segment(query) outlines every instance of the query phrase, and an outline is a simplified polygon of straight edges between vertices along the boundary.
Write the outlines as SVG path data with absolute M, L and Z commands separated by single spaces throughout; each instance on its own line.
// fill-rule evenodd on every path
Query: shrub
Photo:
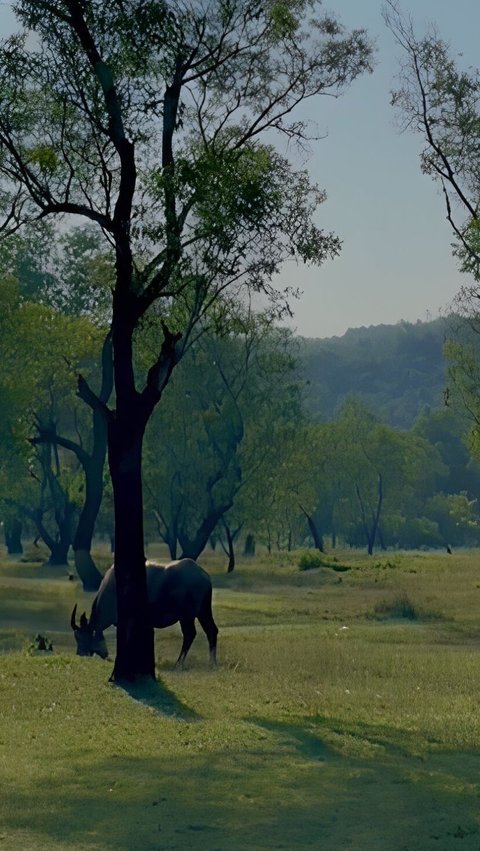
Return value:
M 324 554 L 317 550 L 305 550 L 301 552 L 298 562 L 299 569 L 303 571 L 329 566 L 326 562 L 326 558 Z
M 375 616 L 383 618 L 402 618 L 410 620 L 416 620 L 419 616 L 415 607 L 406 594 L 401 594 L 389 600 L 382 600 L 375 604 L 374 611 Z

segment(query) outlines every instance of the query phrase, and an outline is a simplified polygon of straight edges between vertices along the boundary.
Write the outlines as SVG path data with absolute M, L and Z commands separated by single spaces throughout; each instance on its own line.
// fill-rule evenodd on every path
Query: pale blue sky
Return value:
M 335 230 L 343 240 L 341 257 L 317 270 L 285 270 L 281 279 L 291 279 L 303 289 L 303 295 L 295 310 L 294 326 L 303 335 L 320 337 L 343 333 L 349 327 L 434 317 L 449 304 L 466 277 L 458 272 L 450 248 L 452 237 L 445 215 L 443 199 L 434 183 L 420 172 L 418 155 L 422 141 L 409 133 L 399 134 L 390 100 L 399 51 L 381 18 L 381 0 L 325 0 L 325 6 L 334 10 L 348 27 L 365 26 L 377 43 L 377 61 L 374 73 L 357 80 L 346 95 L 336 101 L 326 99 L 320 103 L 317 118 L 320 128 L 328 131 L 328 138 L 316 144 L 308 166 L 318 183 L 327 190 L 328 198 L 322 209 L 322 225 Z M 480 30 L 480 3 L 475 0 L 401 0 L 403 10 L 411 12 L 419 34 L 433 21 L 455 51 L 463 53 L 462 62 L 479 65 L 478 34 Z
M 442 198 L 432 181 L 420 173 L 418 156 L 421 141 L 410 134 L 399 134 L 389 102 L 397 65 L 398 48 L 382 22 L 380 0 L 325 0 L 324 7 L 334 12 L 349 27 L 365 26 L 378 45 L 375 73 L 358 80 L 345 96 L 336 101 L 326 98 L 316 103 L 312 116 L 326 138 L 314 144 L 307 165 L 318 184 L 327 190 L 328 198 L 322 209 L 321 224 L 328 230 L 334 229 L 344 241 L 341 257 L 317 270 L 288 265 L 281 274 L 281 282 L 299 286 L 304 293 L 295 306 L 294 328 L 303 335 L 320 337 L 343 334 L 348 327 L 432 318 L 448 305 L 466 278 L 459 274 L 450 252 L 451 232 L 446 222 Z M 412 13 L 419 34 L 432 21 L 466 64 L 480 65 L 478 34 L 480 30 L 480 3 L 475 0 L 402 0 L 403 9 Z M 12 32 L 14 20 L 8 3 L 0 3 L 0 30 L 3 36 Z

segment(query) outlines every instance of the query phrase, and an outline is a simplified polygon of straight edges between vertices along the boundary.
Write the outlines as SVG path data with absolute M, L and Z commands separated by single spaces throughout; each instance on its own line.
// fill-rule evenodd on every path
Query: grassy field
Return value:
M 188 851 L 259 851 L 263 849 L 321 849 L 327 851 L 480 851 L 480 552 L 453 554 L 336 555 L 346 572 L 323 568 L 300 572 L 294 555 L 243 564 L 229 577 L 213 556 L 204 561 L 215 583 L 214 612 L 220 629 L 217 671 L 209 670 L 207 641 L 200 631 L 183 672 L 173 669 L 181 641 L 178 627 L 157 633 L 158 684 L 141 693 L 129 693 L 108 684 L 111 663 L 76 657 L 68 619 L 74 602 L 87 609 L 92 601 L 63 570 L 0 560 L 0 851 Z M 55 647 L 52 653 L 37 653 L 30 648 L 37 632 L 47 635 Z M 114 653 L 114 631 L 108 643 Z

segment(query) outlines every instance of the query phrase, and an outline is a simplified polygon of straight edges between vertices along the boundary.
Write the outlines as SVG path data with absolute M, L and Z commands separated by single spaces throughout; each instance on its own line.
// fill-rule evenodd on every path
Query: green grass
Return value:
M 352 569 L 339 575 L 327 567 L 301 572 L 297 557 L 281 556 L 241 565 L 228 577 L 218 556 L 207 561 L 215 586 L 214 610 L 220 629 L 218 670 L 209 671 L 206 640 L 200 632 L 183 673 L 172 667 L 181 643 L 178 627 L 156 633 L 159 684 L 142 693 L 128 693 L 107 683 L 111 664 L 75 656 L 68 618 L 74 602 L 87 609 L 92 599 L 62 572 L 37 565 L 0 563 L 0 850 L 5 851 L 119 851 L 307 849 L 366 851 L 480 851 L 480 658 L 480 601 L 479 552 L 456 555 L 398 554 L 368 560 L 362 554 L 342 553 L 338 561 Z M 33 654 L 28 650 L 37 632 L 48 635 L 54 646 L 54 653 Z M 395 607 L 405 598 L 417 616 L 405 619 Z

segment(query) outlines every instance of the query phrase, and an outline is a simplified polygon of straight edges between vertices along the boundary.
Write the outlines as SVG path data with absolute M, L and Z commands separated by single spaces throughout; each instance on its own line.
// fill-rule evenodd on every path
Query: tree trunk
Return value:
M 9 555 L 23 554 L 23 548 L 21 540 L 22 528 L 22 522 L 17 518 L 10 520 L 5 520 L 4 525 L 5 544 Z
M 103 474 L 107 450 L 108 426 L 106 414 L 104 410 L 94 406 L 92 413 L 93 446 L 90 456 L 83 455 L 81 459 L 85 477 L 85 497 L 73 543 L 75 558 L 75 565 L 85 591 L 97 591 L 103 576 L 98 570 L 91 555 L 91 550 L 95 527 L 103 496 Z M 112 337 L 110 332 L 106 337 L 102 349 L 102 377 L 99 398 L 102 403 L 106 404 L 111 396 L 113 385 Z
M 378 537 L 380 542 L 380 546 L 382 551 L 386 551 L 387 549 L 387 545 L 386 547 L 384 536 L 383 538 L 383 533 L 380 527 L 378 529 Z
M 235 557 L 233 536 L 232 535 L 230 529 L 226 523 L 224 525 L 227 539 L 228 551 L 228 556 L 229 558 L 227 568 L 227 573 L 233 572 L 235 565 Z
M 91 554 L 90 548 L 78 548 L 74 550 L 74 560 L 77 573 L 82 583 L 83 590 L 86 592 L 92 592 L 97 591 L 103 578 L 94 561 Z
M 323 536 L 319 531 L 313 518 L 307 511 L 300 506 L 306 518 L 309 530 L 313 540 L 315 548 L 323 553 L 325 552 L 324 545 Z
M 109 422 L 109 463 L 113 487 L 115 522 L 115 564 L 118 618 L 116 659 L 111 678 L 115 683 L 132 682 L 146 677 L 155 679 L 154 630 L 147 620 L 148 607 L 144 545 L 141 463 L 144 426 L 141 420 L 137 403 L 137 411 L 131 409 L 120 414 L 118 410 Z
M 245 537 L 244 552 L 244 556 L 249 557 L 255 557 L 255 540 L 253 535 L 250 533 Z M 269 539 L 268 548 L 269 552 L 271 552 L 271 543 Z
M 70 546 L 70 540 L 61 539 L 61 540 L 52 544 L 50 548 L 50 556 L 47 562 L 48 565 L 55 566 L 63 566 L 68 565 L 68 554 Z
M 177 559 L 177 525 L 176 518 L 169 526 L 161 515 L 158 510 L 153 511 L 156 522 L 158 533 L 160 537 L 168 547 L 170 557 L 173 561 Z
M 91 554 L 92 541 L 96 522 L 102 499 L 104 454 L 100 459 L 94 457 L 84 466 L 85 478 L 85 498 L 73 542 L 73 546 L 76 570 L 82 582 L 84 591 L 97 591 L 102 580 L 102 575 L 96 566 Z
M 41 517 L 38 513 L 33 516 L 34 521 L 38 531 L 38 537 L 43 540 L 50 552 L 50 554 L 47 564 L 57 566 L 64 565 L 68 565 L 68 555 L 72 539 L 72 526 L 75 509 L 75 505 L 66 499 L 62 517 L 57 511 L 56 519 L 58 530 L 58 537 L 54 538 L 49 533 L 43 523 Z
M 368 535 L 368 554 L 372 556 L 379 528 L 380 518 L 383 502 L 383 480 L 381 474 L 379 474 L 377 484 L 377 505 L 372 517 L 372 523 L 370 531 Z
M 230 502 L 210 512 L 208 516 L 203 520 L 194 537 L 190 539 L 184 529 L 178 531 L 178 539 L 182 549 L 182 558 L 188 558 L 197 559 L 206 547 L 210 537 L 215 528 L 224 515 L 232 507 L 232 502 Z

